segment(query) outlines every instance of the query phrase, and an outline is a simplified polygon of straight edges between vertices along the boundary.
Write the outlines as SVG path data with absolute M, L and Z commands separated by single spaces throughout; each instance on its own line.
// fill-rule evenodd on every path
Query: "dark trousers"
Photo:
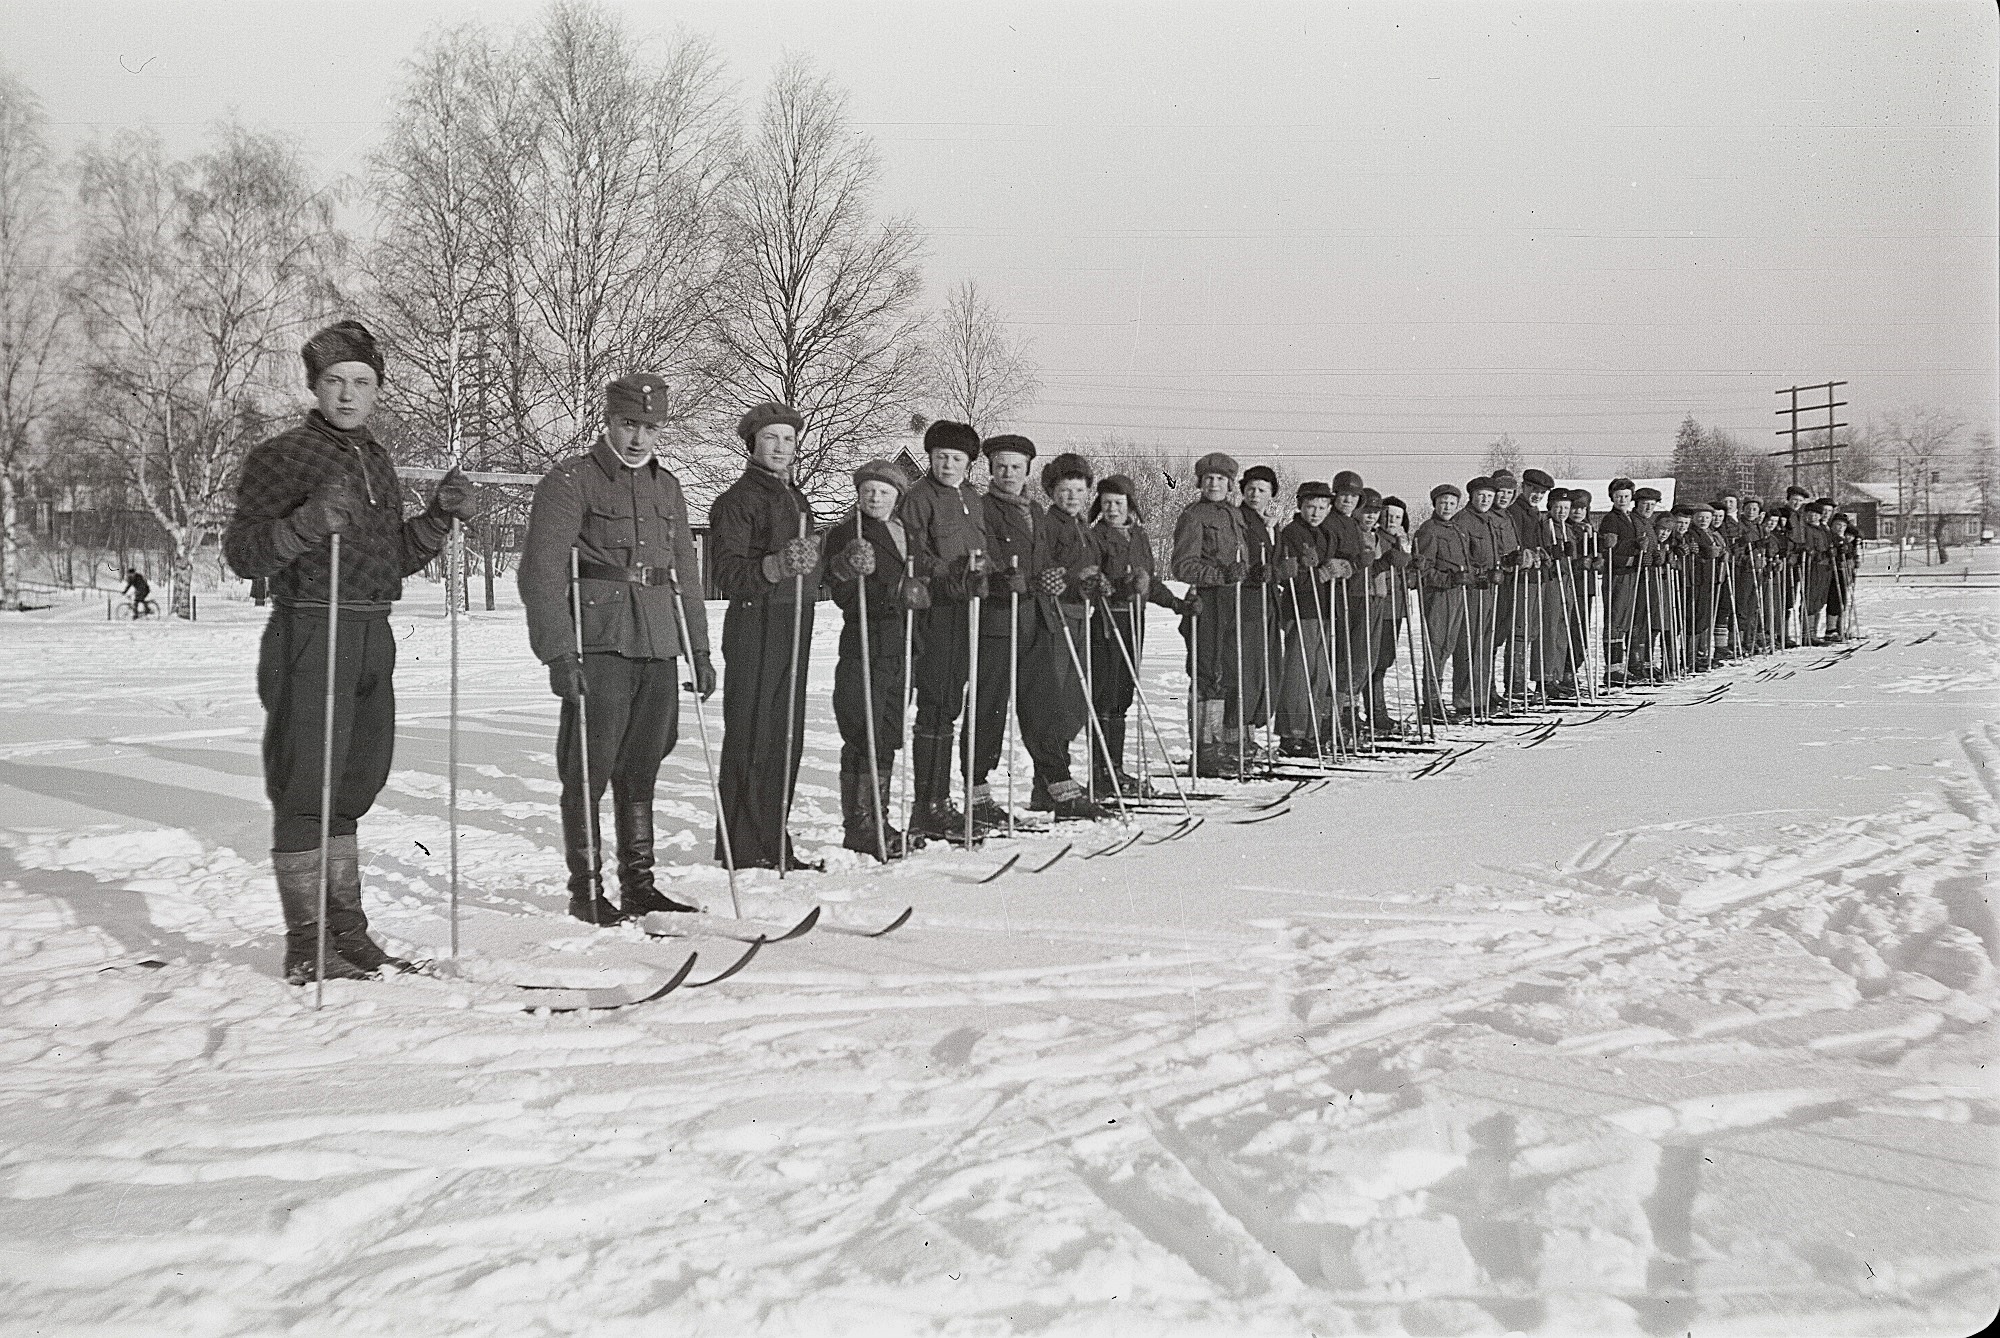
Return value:
M 873 713 L 876 767 L 883 776 L 889 774 L 901 745 L 904 721 L 905 672 L 903 661 L 903 618 L 893 611 L 889 616 L 872 618 L 867 622 L 868 676 L 864 680 L 861 650 L 861 623 L 858 616 L 850 616 L 842 629 L 834 680 L 833 709 L 842 741 L 841 771 L 865 775 L 869 767 L 868 716 Z
M 256 682 L 267 717 L 262 747 L 266 789 L 273 811 L 273 851 L 290 852 L 317 849 L 320 844 L 323 750 L 327 688 L 326 611 L 280 607 L 269 617 L 261 643 Z M 386 614 L 342 614 L 339 622 L 333 678 L 332 797 L 331 836 L 351 836 L 386 782 L 393 758 L 395 707 L 392 679 L 396 658 L 394 639 Z
M 1452 678 L 1454 706 L 1462 710 L 1476 708 L 1483 712 L 1491 709 L 1493 694 L 1494 649 L 1499 625 L 1495 586 L 1462 587 L 1466 600 L 1464 612 L 1465 625 L 1455 643 Z
M 1238 725 L 1238 674 L 1235 605 L 1232 586 L 1194 588 L 1197 616 L 1183 622 L 1183 635 L 1190 640 L 1190 671 L 1196 700 L 1223 702 L 1224 725 L 1231 727 Z
M 736 600 L 725 613 L 723 640 L 725 667 L 723 688 L 724 730 L 719 777 L 721 823 L 726 823 L 737 867 L 775 867 L 788 850 L 784 830 L 803 745 L 808 656 L 813 622 L 812 604 Z M 797 617 L 799 656 L 796 679 L 792 679 L 790 662 Z M 788 702 L 792 728 L 788 747 L 786 732 Z M 722 839 L 718 831 L 716 856 L 722 858 Z
M 1084 692 L 1069 653 L 1072 641 L 1081 657 L 1084 642 L 1080 621 L 1070 620 L 1071 641 L 1065 641 L 1063 631 L 1051 627 L 1038 599 L 1024 600 L 1015 641 L 1015 711 L 1021 742 L 1032 760 L 1036 778 L 1046 784 L 1070 778 L 1070 748 L 1089 717 Z M 1007 637 L 986 635 L 981 638 L 976 726 L 971 732 L 973 783 L 985 783 L 999 764 L 1005 745 L 1009 666 Z
M 1135 694 L 1134 681 L 1126 659 L 1126 654 L 1136 654 L 1135 617 L 1130 602 L 1119 601 L 1108 616 L 1100 605 L 1092 621 L 1089 656 L 1093 710 L 1100 716 L 1123 717 L 1132 706 Z M 1257 690 L 1261 697 L 1262 686 L 1260 677 Z
M 1427 590 L 1422 594 L 1426 648 L 1422 690 L 1427 709 L 1434 713 L 1441 708 L 1440 696 L 1446 673 L 1446 662 L 1455 662 L 1464 652 L 1464 634 L 1468 604 L 1467 591 L 1462 586 Z
M 927 734 L 949 734 L 962 709 L 969 668 L 969 636 L 967 604 L 941 603 L 915 614 L 913 675 L 917 702 L 916 731 Z
M 630 658 L 611 652 L 583 655 L 586 698 L 581 714 L 588 717 L 588 796 L 584 787 L 584 763 L 577 703 L 562 703 L 557 741 L 557 768 L 562 787 L 560 809 L 573 892 L 588 893 L 592 887 L 588 853 L 595 847 L 601 867 L 604 845 L 597 811 L 608 784 L 616 805 L 639 803 L 650 806 L 661 762 L 676 744 L 678 733 L 678 678 L 675 659 Z

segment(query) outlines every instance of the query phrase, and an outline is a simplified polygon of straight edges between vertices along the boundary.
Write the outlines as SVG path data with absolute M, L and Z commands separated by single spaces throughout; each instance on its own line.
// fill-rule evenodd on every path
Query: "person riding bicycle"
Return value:
M 120 594 L 130 591 L 133 610 L 136 616 L 143 616 L 153 610 L 150 600 L 150 584 L 146 577 L 136 569 L 129 569 Z

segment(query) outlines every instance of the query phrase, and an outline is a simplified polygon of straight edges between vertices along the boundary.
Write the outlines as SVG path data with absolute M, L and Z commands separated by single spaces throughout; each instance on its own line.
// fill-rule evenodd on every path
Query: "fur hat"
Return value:
M 1079 479 L 1088 484 L 1093 481 L 1093 473 L 1087 461 L 1081 455 L 1065 452 L 1055 457 L 1042 468 L 1041 475 L 1041 485 L 1045 493 L 1052 495 L 1057 484 L 1070 479 Z
M 989 461 L 995 453 L 1005 451 L 1023 455 L 1029 460 L 1033 460 L 1037 454 L 1037 448 L 1030 438 L 1016 434 L 1002 434 L 986 439 L 982 450 Z
M 853 478 L 857 491 L 864 482 L 876 481 L 892 485 L 900 495 L 907 487 L 910 481 L 902 467 L 893 461 L 878 458 L 867 461 L 854 471 Z
M 1130 477 L 1122 474 L 1114 474 L 1105 477 L 1097 482 L 1091 514 L 1094 519 L 1102 509 L 1104 499 L 1108 495 L 1123 495 L 1127 500 L 1130 517 L 1135 522 L 1143 522 L 1139 509 L 1135 483 Z
M 1592 503 L 1593 499 L 1592 495 L 1587 489 L 1579 488 L 1570 488 L 1568 492 L 1573 506 L 1587 510 Z
M 1559 502 L 1567 504 L 1573 501 L 1570 491 L 1562 488 L 1552 488 L 1548 491 L 1545 501 L 1547 505 L 1552 507 Z
M 1253 465 L 1242 472 L 1240 483 L 1246 487 L 1253 482 L 1262 481 L 1268 484 L 1275 494 L 1278 487 L 1278 480 L 1274 470 L 1267 465 Z
M 1239 469 L 1236 460 L 1225 453 L 1217 451 L 1205 454 L 1196 461 L 1194 468 L 1196 482 L 1211 474 L 1223 474 L 1233 481 L 1238 477 Z
M 1494 471 L 1490 476 L 1496 490 L 1518 490 L 1518 481 L 1516 477 L 1510 470 L 1503 468 Z
M 1409 512 L 1409 507 L 1399 496 L 1393 495 L 1381 497 L 1381 505 L 1385 510 L 1391 507 L 1399 509 L 1407 519 Z
M 1522 487 L 1543 490 L 1548 490 L 1554 488 L 1554 479 L 1545 471 L 1535 468 L 1525 469 L 1521 477 Z
M 306 341 L 301 350 L 309 387 L 314 386 L 322 373 L 328 368 L 344 362 L 360 362 L 370 366 L 380 381 L 384 376 L 384 362 L 375 338 L 365 326 L 354 320 L 342 320 L 319 330 Z
M 1296 491 L 1296 499 L 1302 506 L 1307 500 L 1322 499 L 1331 501 L 1335 494 L 1330 485 L 1322 481 L 1308 481 L 1300 484 Z
M 767 401 L 751 408 L 740 419 L 736 429 L 737 434 L 746 446 L 754 443 L 756 436 L 763 428 L 777 424 L 789 424 L 797 432 L 804 432 L 803 418 L 788 405 L 774 401 Z
M 1447 495 L 1462 501 L 1464 496 L 1463 491 L 1456 485 L 1446 482 L 1437 485 L 1430 490 L 1429 497 L 1433 504 L 1441 497 Z
M 1621 490 L 1632 491 L 1637 487 L 1632 479 L 1622 476 L 1613 479 L 1608 486 L 1607 494 L 1614 494 Z
M 939 419 L 928 425 L 923 436 L 923 445 L 926 452 L 944 449 L 957 451 L 967 456 L 968 462 L 979 454 L 981 445 L 979 435 L 970 425 L 956 421 Z

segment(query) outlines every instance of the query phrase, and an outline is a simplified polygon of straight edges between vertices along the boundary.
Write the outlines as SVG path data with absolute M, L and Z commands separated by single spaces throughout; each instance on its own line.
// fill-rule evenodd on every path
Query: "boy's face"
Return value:
M 1314 497 L 1300 503 L 1300 515 L 1309 525 L 1317 526 L 1325 520 L 1332 510 L 1332 500 L 1324 497 Z
M 758 430 L 749 447 L 749 458 L 759 467 L 772 474 L 784 476 L 797 456 L 797 432 L 789 423 L 772 423 Z
M 648 423 L 622 416 L 606 415 L 606 439 L 620 462 L 629 468 L 637 468 L 646 464 L 653 458 L 664 433 L 664 425 Z
M 1018 496 L 1025 490 L 1030 462 L 1029 457 L 1019 452 L 1002 450 L 988 455 L 990 485 L 1004 496 Z
M 1564 498 L 1549 503 L 1548 510 L 1552 522 L 1558 525 L 1565 524 L 1568 520 L 1572 510 L 1572 504 L 1568 499 Z
M 1242 484 L 1241 493 L 1244 502 L 1258 512 L 1263 512 L 1273 499 L 1274 490 L 1268 482 L 1261 478 Z
M 1130 515 L 1129 500 L 1123 493 L 1105 493 L 1100 495 L 1100 513 L 1103 519 L 1115 526 L 1122 526 L 1128 523 Z
M 947 487 L 956 488 L 965 482 L 970 466 L 970 457 L 966 452 L 953 449 L 935 449 L 928 452 L 931 475 L 939 483 Z
M 1487 489 L 1474 489 L 1470 496 L 1470 505 L 1473 512 L 1484 513 L 1489 511 L 1494 507 L 1496 493 Z
M 1621 489 L 1610 493 L 1610 499 L 1613 509 L 1621 513 L 1629 513 L 1635 508 L 1632 490 Z
M 1080 515 L 1087 505 L 1090 493 L 1090 485 L 1082 479 L 1072 477 L 1059 480 L 1052 495 L 1052 504 L 1065 515 L 1072 516 Z
M 1432 500 L 1434 517 L 1442 521 L 1449 521 L 1461 510 L 1463 503 L 1461 497 L 1455 494 L 1440 494 Z
M 1227 474 L 1211 473 L 1202 476 L 1199 482 L 1201 500 L 1211 502 L 1222 502 L 1228 499 L 1232 481 Z
M 350 361 L 335 364 L 324 369 L 311 387 L 320 413 L 337 428 L 351 430 L 365 424 L 372 412 L 380 392 L 380 381 L 369 363 Z
M 876 479 L 867 479 L 860 484 L 857 493 L 857 505 L 864 516 L 880 521 L 886 521 L 892 514 L 900 496 L 899 491 L 891 485 Z
M 1350 492 L 1343 492 L 1336 495 L 1333 503 L 1334 507 L 1344 516 L 1352 517 L 1355 513 L 1361 499 L 1359 494 Z

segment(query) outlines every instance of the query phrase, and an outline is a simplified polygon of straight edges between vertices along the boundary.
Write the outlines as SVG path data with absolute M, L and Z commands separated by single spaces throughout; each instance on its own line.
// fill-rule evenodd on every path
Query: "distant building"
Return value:
M 1982 523 L 1981 497 L 1977 489 L 1954 481 L 1914 487 L 1906 482 L 1899 493 L 1895 480 L 1883 482 L 1861 482 L 1844 484 L 1844 491 L 1851 500 L 1843 503 L 1843 509 L 1855 512 L 1863 537 L 1896 540 L 1907 536 L 1921 542 L 1932 542 L 1941 536 L 1949 546 L 1979 543 Z M 1873 511 L 1872 531 L 1865 510 Z

